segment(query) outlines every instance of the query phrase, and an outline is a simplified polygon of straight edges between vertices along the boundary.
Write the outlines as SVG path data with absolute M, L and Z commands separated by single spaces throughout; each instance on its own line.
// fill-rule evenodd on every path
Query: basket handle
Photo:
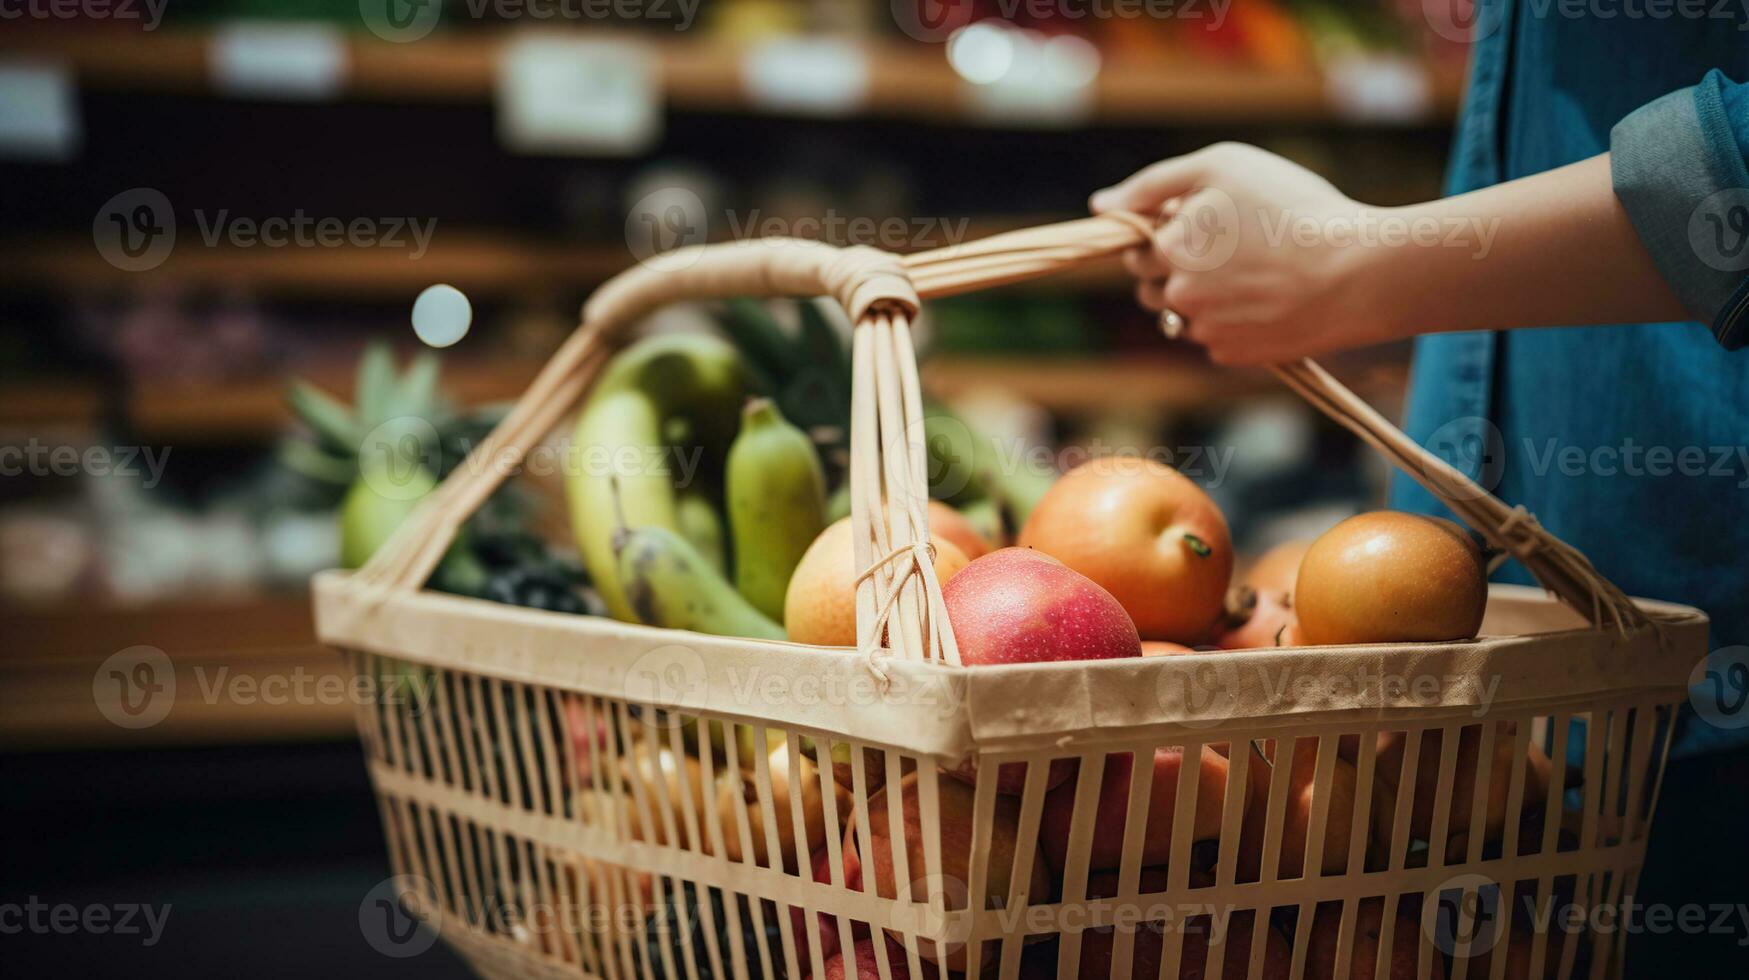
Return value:
M 919 301 L 1044 276 L 1151 241 L 1154 227 L 1138 214 L 1109 214 L 1014 232 L 902 257 L 867 248 L 844 249 L 793 239 L 766 239 L 676 250 L 634 268 L 603 285 L 584 307 L 583 325 L 565 342 L 508 415 L 358 573 L 360 582 L 387 590 L 415 590 L 427 578 L 465 520 L 582 398 L 615 334 L 663 302 L 751 295 L 835 296 L 855 323 L 851 478 L 858 567 L 866 570 L 858 590 L 859 646 L 873 659 L 881 645 L 880 627 L 893 618 L 892 647 L 901 657 L 958 662 L 927 550 L 921 404 L 909 329 Z M 1542 527 L 1521 507 L 1512 507 L 1414 441 L 1308 358 L 1271 368 L 1289 387 L 1425 487 L 1490 543 L 1516 556 L 1541 584 L 1596 626 L 1610 625 L 1623 633 L 1649 624 L 1646 614 L 1578 552 Z M 873 520 L 878 499 L 888 502 L 882 522 Z

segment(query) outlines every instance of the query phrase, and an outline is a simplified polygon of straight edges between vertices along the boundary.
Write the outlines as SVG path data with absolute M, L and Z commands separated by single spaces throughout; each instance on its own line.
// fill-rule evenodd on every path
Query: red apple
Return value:
M 973 666 L 1141 656 L 1141 643 L 1133 623 L 1120 604 L 1095 583 L 1044 554 L 1025 548 L 1004 548 L 971 562 L 943 587 L 943 596 L 964 665 Z M 1026 767 L 1023 762 L 1002 765 L 995 788 L 1001 793 L 1018 795 L 1023 791 Z M 1075 771 L 1074 760 L 1063 759 L 1052 762 L 1045 783 L 1047 790 L 1065 782 Z M 976 763 L 969 761 L 950 773 L 965 782 L 975 781 Z
M 1107 755 L 1094 812 L 1089 868 L 1095 871 L 1119 867 L 1128 810 L 1133 753 L 1121 752 Z M 1180 747 L 1163 747 L 1155 750 L 1141 858 L 1143 865 L 1165 864 L 1169 856 L 1182 754 Z M 1219 839 L 1228 777 L 1228 759 L 1206 745 L 1201 752 L 1193 819 L 1192 841 Z M 1065 871 L 1078 779 L 1059 786 L 1045 797 L 1041 829 L 1041 848 L 1057 873 Z M 1249 800 L 1250 788 L 1244 788 Z
M 810 946 L 804 910 L 796 906 L 789 906 L 798 965 L 805 972 L 811 969 Z M 837 917 L 823 913 L 816 913 L 819 926 L 823 960 L 834 956 L 841 948 Z M 816 883 L 831 884 L 829 847 L 822 846 L 812 854 L 812 878 Z M 847 850 L 842 853 L 844 872 L 844 887 L 855 891 L 861 887 L 860 863 L 854 853 Z M 857 934 L 864 937 L 868 934 L 867 927 L 857 927 Z
M 1133 621 L 1113 596 L 1093 581 L 1041 552 L 1019 547 L 1000 549 L 970 563 L 943 586 L 943 595 L 963 664 L 969 666 L 1136 657 L 1141 655 L 1140 639 Z

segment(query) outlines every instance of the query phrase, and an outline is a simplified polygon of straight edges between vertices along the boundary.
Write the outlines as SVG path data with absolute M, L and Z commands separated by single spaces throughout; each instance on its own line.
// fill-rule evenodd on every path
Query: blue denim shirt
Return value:
M 1712 617 L 1712 647 L 1749 643 L 1749 352 L 1731 352 L 1749 338 L 1749 174 L 1749 97 L 1725 76 L 1749 79 L 1749 18 L 1740 4 L 1675 5 L 1668 18 L 1647 18 L 1648 5 L 1571 5 L 1540 0 L 1481 0 L 1467 100 L 1457 130 L 1447 190 L 1456 193 L 1544 171 L 1609 151 L 1617 194 L 1654 261 L 1697 322 L 1432 335 L 1417 342 L 1405 428 L 1409 434 L 1537 518 L 1629 593 L 1699 606 Z M 1677 755 L 1749 744 L 1749 728 L 1729 730 L 1702 723 L 1686 710 Z M 1442 508 L 1420 485 L 1401 477 L 1392 486 L 1392 504 L 1403 509 L 1440 512 Z M 1499 579 L 1530 583 L 1523 568 L 1509 562 Z M 1685 20 L 1680 9 L 1701 10 L 1706 16 Z

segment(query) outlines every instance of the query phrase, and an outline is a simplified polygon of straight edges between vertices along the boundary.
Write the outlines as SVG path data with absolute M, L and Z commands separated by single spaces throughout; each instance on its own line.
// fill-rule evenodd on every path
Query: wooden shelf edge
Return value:
M 1292 122 L 1342 122 L 1348 114 L 1330 95 L 1323 74 L 1315 70 L 1289 72 L 1183 58 L 1148 62 L 1133 58 L 1109 61 L 1095 81 L 1089 117 L 1074 121 L 1131 125 L 1175 123 Z M 351 100 L 472 104 L 491 100 L 496 89 L 498 52 L 508 41 L 534 32 L 481 30 L 470 33 L 438 34 L 404 45 L 353 34 L 344 39 L 349 61 L 343 96 Z M 208 58 L 209 32 L 187 28 L 160 31 L 148 37 L 68 29 L 21 30 L 0 41 L 0 52 L 67 63 L 83 84 L 114 91 L 208 94 L 213 91 Z M 643 34 L 606 30 L 546 30 L 541 36 L 571 36 L 641 46 L 652 53 L 667 103 L 678 110 L 796 116 L 806 111 L 763 105 L 746 90 L 740 65 L 749 45 L 707 38 L 655 39 Z M 866 102 L 854 115 L 905 118 L 936 122 L 980 120 L 974 91 L 947 65 L 944 46 L 894 41 L 862 42 L 871 71 Z M 1425 121 L 1447 122 L 1455 114 L 1462 81 L 1449 69 L 1426 69 L 1431 96 Z

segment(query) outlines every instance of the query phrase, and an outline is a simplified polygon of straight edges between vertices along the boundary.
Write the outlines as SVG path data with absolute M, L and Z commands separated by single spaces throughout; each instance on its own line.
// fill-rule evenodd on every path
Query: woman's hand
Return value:
M 1682 321 L 1690 318 L 1651 260 L 1613 190 L 1608 154 L 1450 198 L 1399 208 L 1377 208 L 1357 203 L 1305 168 L 1255 147 L 1226 143 L 1150 165 L 1116 186 L 1097 192 L 1090 202 L 1094 212 L 1127 211 L 1162 220 L 1152 248 L 1137 248 L 1125 257 L 1144 307 L 1176 312 L 1187 322 L 1188 334 L 1222 364 L 1264 364 L 1435 332 L 1583 324 Z
M 1399 332 L 1397 316 L 1369 287 L 1367 268 L 1376 254 L 1376 230 L 1388 212 L 1356 203 L 1313 172 L 1254 146 L 1223 143 L 1148 166 L 1117 185 L 1095 193 L 1090 201 L 1093 212 L 1130 211 L 1161 221 L 1151 247 L 1137 247 L 1124 255 L 1125 266 L 1137 277 L 1137 300 L 1151 311 L 1174 311 L 1187 322 L 1188 338 L 1206 347 L 1212 360 L 1224 364 L 1262 364 L 1389 340 Z

